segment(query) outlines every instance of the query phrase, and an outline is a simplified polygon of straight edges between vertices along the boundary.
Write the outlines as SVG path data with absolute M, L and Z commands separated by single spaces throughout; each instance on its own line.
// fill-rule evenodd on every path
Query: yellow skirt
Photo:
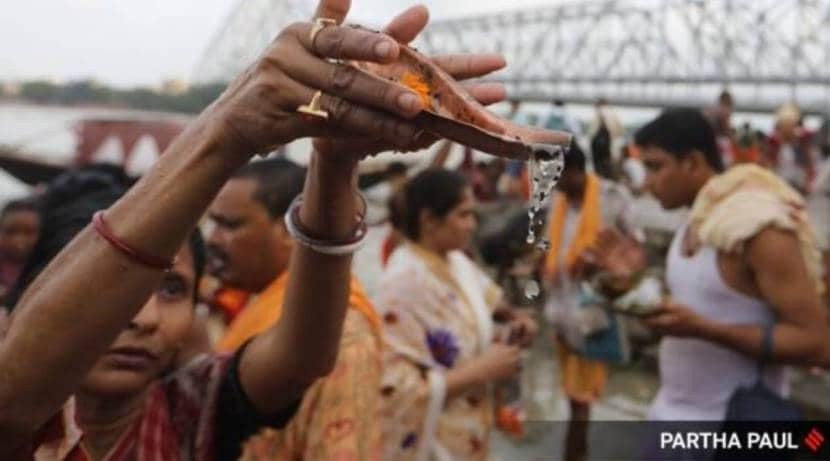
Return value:
M 607 366 L 604 362 L 588 359 L 571 350 L 561 339 L 556 338 L 554 342 L 559 365 L 562 387 L 569 399 L 585 404 L 591 404 L 600 397 L 604 390 L 607 380 Z

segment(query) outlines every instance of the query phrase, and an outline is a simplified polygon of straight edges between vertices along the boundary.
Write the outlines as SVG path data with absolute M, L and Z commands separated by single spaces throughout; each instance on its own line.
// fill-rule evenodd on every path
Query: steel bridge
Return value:
M 830 0 L 597 0 L 558 4 L 554 6 L 511 11 L 432 22 L 414 45 L 429 54 L 469 51 L 495 51 L 506 55 L 508 67 L 490 78 L 506 83 L 511 97 L 522 101 L 592 103 L 601 97 L 616 105 L 658 107 L 711 104 L 722 89 L 728 88 L 735 97 L 738 110 L 769 112 L 784 102 L 795 101 L 808 113 L 830 112 Z M 195 72 L 195 81 L 227 80 L 251 62 L 280 28 L 292 21 L 308 18 L 312 9 L 310 2 L 298 0 L 241 0 L 204 54 Z

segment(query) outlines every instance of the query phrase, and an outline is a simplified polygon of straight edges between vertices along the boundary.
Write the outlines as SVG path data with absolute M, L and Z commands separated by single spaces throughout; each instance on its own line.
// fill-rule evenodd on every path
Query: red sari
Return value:
M 153 383 L 147 393 L 144 411 L 104 458 L 104 461 L 207 461 L 214 459 L 216 411 L 219 385 L 230 356 L 224 355 L 203 355 L 169 377 Z M 57 415 L 41 430 L 29 455 L 21 458 L 39 461 L 89 461 L 89 457 L 81 445 L 84 435 L 75 418 L 75 400 L 71 397 L 61 412 Z

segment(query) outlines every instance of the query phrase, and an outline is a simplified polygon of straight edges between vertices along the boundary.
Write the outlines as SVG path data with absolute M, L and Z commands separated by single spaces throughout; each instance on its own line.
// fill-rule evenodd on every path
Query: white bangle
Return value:
M 292 202 L 284 216 L 284 223 L 289 234 L 293 238 L 300 244 L 318 253 L 333 256 L 343 256 L 352 254 L 356 251 L 364 244 L 367 234 L 367 228 L 364 217 L 361 213 L 357 215 L 357 224 L 355 229 L 350 237 L 344 240 L 321 240 L 309 236 L 299 221 L 299 211 L 302 204 L 302 195 L 298 195 Z M 364 205 L 364 211 L 366 206 L 366 201 L 362 194 L 357 193 Z

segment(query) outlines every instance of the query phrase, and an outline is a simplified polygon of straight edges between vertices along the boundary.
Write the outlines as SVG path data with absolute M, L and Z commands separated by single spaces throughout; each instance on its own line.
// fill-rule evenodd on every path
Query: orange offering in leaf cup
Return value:
M 489 111 L 477 101 L 456 81 L 429 58 L 411 47 L 402 45 L 399 59 L 388 64 L 362 62 L 352 63 L 363 71 L 383 79 L 395 81 L 420 94 L 425 110 L 415 118 L 415 123 L 427 131 L 436 135 L 493 155 L 522 160 L 534 158 L 555 158 L 570 146 L 572 137 L 569 133 L 522 126 L 501 118 Z

